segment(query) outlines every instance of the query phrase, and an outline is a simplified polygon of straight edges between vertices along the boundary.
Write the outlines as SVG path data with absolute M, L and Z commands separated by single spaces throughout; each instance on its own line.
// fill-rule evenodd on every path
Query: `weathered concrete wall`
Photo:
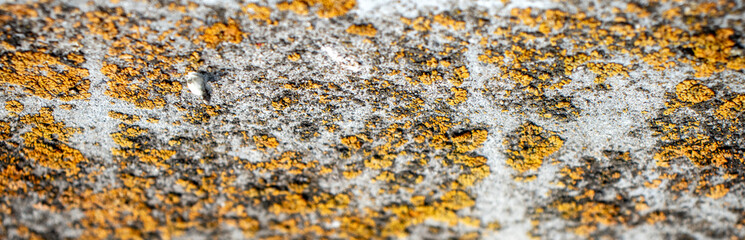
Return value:
M 743 158 L 745 147 L 745 4 L 741 1 L 410 1 L 298 0 L 249 3 L 232 1 L 111 1 L 4 2 L 0 8 L 0 236 L 11 239 L 58 238 L 398 238 L 570 239 L 583 238 L 745 238 L 745 176 Z M 202 78 L 204 95 L 194 94 L 200 87 L 187 87 L 188 80 Z

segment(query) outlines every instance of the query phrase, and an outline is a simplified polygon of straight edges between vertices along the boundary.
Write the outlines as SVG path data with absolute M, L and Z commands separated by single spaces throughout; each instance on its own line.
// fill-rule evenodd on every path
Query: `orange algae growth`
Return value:
M 352 34 L 371 37 L 375 36 L 377 34 L 377 30 L 374 28 L 372 24 L 367 24 L 365 25 L 352 25 L 346 29 L 346 32 Z
M 85 99 L 90 97 L 89 89 L 90 85 L 90 81 L 86 79 L 89 75 L 88 69 L 76 67 L 67 63 L 66 59 L 62 59 L 39 52 L 16 52 L 14 53 L 6 53 L 0 56 L 0 62 L 3 66 L 0 70 L 0 82 L 20 85 L 24 87 L 25 91 L 45 99 L 57 98 L 64 101 L 68 101 L 78 99 Z
M 63 122 L 56 122 L 52 114 L 52 109 L 48 108 L 42 108 L 38 114 L 28 115 L 21 117 L 21 122 L 25 124 L 34 125 L 31 131 L 23 134 L 24 144 L 23 152 L 29 159 L 33 159 L 41 166 L 59 170 L 64 170 L 68 176 L 76 174 L 79 170 L 77 164 L 86 160 L 81 152 L 68 146 L 67 143 L 70 137 L 76 133 L 80 133 L 79 129 L 67 127 Z
M 696 80 L 686 80 L 676 85 L 676 94 L 678 98 L 682 101 L 689 102 L 695 104 L 701 102 L 706 101 L 710 99 L 714 96 L 714 92 L 706 86 L 702 85 Z
M 508 158 L 506 163 L 514 169 L 521 173 L 530 170 L 537 170 L 542 164 L 544 159 L 552 154 L 561 148 L 564 142 L 562 139 L 553 132 L 544 129 L 532 123 L 526 123 L 519 127 L 509 138 L 505 139 L 504 143 L 508 148 L 507 152 Z
M 204 28 L 200 29 L 203 34 L 198 38 L 208 46 L 206 47 L 214 48 L 221 43 L 226 42 L 237 44 L 241 42 L 247 33 L 242 32 L 239 27 L 235 20 L 230 19 L 227 24 L 223 23 L 217 23 L 209 27 Z
M 356 6 L 356 0 L 295 0 L 287 2 L 282 2 L 276 5 L 282 11 L 287 11 L 289 10 L 302 15 L 308 14 L 309 8 L 314 6 L 318 6 L 316 13 L 319 17 L 326 18 L 331 18 L 341 16 L 345 14 Z

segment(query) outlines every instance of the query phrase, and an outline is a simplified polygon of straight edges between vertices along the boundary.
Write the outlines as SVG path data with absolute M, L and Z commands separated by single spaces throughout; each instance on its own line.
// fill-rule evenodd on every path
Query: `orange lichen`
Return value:
M 140 118 L 140 117 L 136 115 L 130 115 L 118 112 L 113 111 L 109 111 L 108 116 L 112 118 L 114 118 L 120 120 L 125 123 L 129 124 L 133 124 L 141 119 Z
M 613 225 L 623 220 L 618 206 L 600 202 L 591 202 L 593 201 L 580 204 L 573 202 L 558 202 L 553 205 L 559 212 L 564 219 L 578 219 L 580 224 L 578 227 L 574 228 L 574 234 L 585 237 L 597 230 L 599 223 L 606 226 Z
M 285 11 L 290 10 L 298 14 L 306 15 L 309 11 L 309 7 L 318 6 L 316 13 L 319 17 L 326 18 L 331 18 L 341 16 L 345 14 L 356 6 L 356 0 L 294 0 L 290 2 L 282 2 L 276 5 L 280 10 Z
M 122 124 L 120 125 L 121 131 L 110 134 L 114 142 L 120 147 L 111 149 L 112 155 L 120 157 L 123 159 L 133 157 L 144 163 L 151 164 L 159 167 L 166 168 L 170 167 L 163 162 L 171 157 L 177 152 L 170 150 L 153 149 L 149 147 L 150 140 L 146 135 L 150 131 L 136 126 L 127 126 Z
M 462 67 L 455 68 L 454 71 L 454 77 L 448 79 L 451 83 L 452 84 L 456 86 L 460 86 L 464 81 L 466 79 L 470 77 L 470 75 L 466 66 L 460 66 Z
M 182 75 L 176 72 L 175 65 L 179 63 L 186 63 L 187 70 L 196 68 L 200 58 L 199 54 L 193 53 L 186 56 L 172 56 L 176 50 L 171 45 L 157 44 L 152 44 L 147 41 L 148 37 L 157 34 L 147 27 L 134 26 L 130 30 L 123 33 L 126 37 L 118 38 L 112 43 L 102 67 L 100 71 L 111 80 L 107 81 L 108 88 L 105 93 L 111 97 L 132 103 L 139 108 L 151 109 L 164 107 L 166 103 L 164 95 L 180 93 L 183 87 L 176 79 Z
M 724 197 L 729 191 L 729 189 L 723 185 L 721 184 L 719 185 L 717 185 L 711 188 L 707 194 L 706 192 L 706 196 L 713 199 L 718 199 Z
M 3 141 L 8 139 L 12 136 L 11 133 L 11 126 L 8 122 L 2 121 L 0 121 L 0 141 Z
M 23 152 L 25 156 L 37 162 L 41 166 L 59 170 L 64 170 L 68 176 L 75 175 L 79 170 L 78 163 L 86 161 L 86 159 L 81 152 L 67 145 L 68 140 L 73 134 L 80 133 L 81 129 L 66 127 L 65 123 L 55 121 L 50 108 L 42 108 L 38 114 L 32 114 L 21 117 L 21 122 L 27 124 L 35 126 L 30 131 L 23 134 L 24 144 Z
M 614 63 L 587 63 L 587 68 L 598 76 L 594 80 L 595 84 L 600 84 L 604 83 L 607 78 L 617 75 L 622 75 L 625 77 L 629 77 L 627 68 L 620 64 Z
M 441 75 L 436 71 L 432 71 L 431 73 L 423 73 L 417 77 L 418 81 L 423 84 L 429 85 L 435 82 L 440 81 L 443 79 Z
M 86 12 L 85 16 L 89 23 L 86 25 L 91 33 L 101 36 L 105 40 L 113 40 L 120 32 L 118 28 L 124 26 L 128 22 L 128 18 L 124 14 L 124 10 L 121 8 L 113 8 L 113 14 L 102 11 L 96 11 Z
M 686 80 L 676 85 L 676 93 L 678 98 L 682 101 L 689 102 L 694 104 L 708 100 L 714 96 L 714 92 L 706 86 L 702 85 L 696 80 Z
M 189 110 L 189 113 L 183 116 L 183 119 L 188 122 L 194 124 L 199 124 L 207 122 L 212 118 L 220 114 L 222 107 L 209 105 L 203 103 L 198 106 Z
M 463 153 L 471 151 L 481 147 L 484 142 L 486 141 L 488 132 L 485 130 L 475 130 L 469 131 L 452 137 L 452 142 L 454 143 L 456 152 Z
M 275 101 L 271 101 L 273 102 L 271 104 L 274 109 L 278 111 L 281 111 L 290 106 L 298 102 L 296 100 L 289 97 L 282 97 Z
M 1 54 L 0 61 L 4 66 L 0 70 L 0 82 L 20 85 L 24 87 L 26 91 L 42 98 L 48 99 L 57 98 L 64 101 L 68 101 L 78 99 L 85 99 L 90 97 L 89 86 L 90 88 L 90 81 L 86 79 L 89 75 L 88 70 L 67 64 L 61 59 L 39 52 L 16 52 Z
M 264 151 L 269 148 L 273 149 L 278 147 L 279 143 L 275 137 L 271 137 L 267 135 L 260 135 L 258 136 L 254 136 L 252 137 L 255 144 L 258 149 Z
M 370 37 L 374 37 L 377 33 L 377 31 L 373 25 L 371 24 L 367 24 L 363 25 L 353 25 L 349 26 L 346 30 L 347 33 L 364 36 Z
M 356 136 L 349 136 L 341 139 L 341 143 L 346 146 L 352 149 L 360 149 L 363 143 L 360 138 L 359 138 Z
M 18 101 L 14 100 L 10 100 L 5 102 L 5 109 L 8 111 L 14 112 L 18 113 L 23 111 L 24 107 L 24 105 Z
M 287 56 L 288 60 L 292 61 L 296 61 L 300 60 L 301 56 L 297 53 L 293 53 Z
M 249 17 L 249 19 L 263 21 L 267 24 L 276 25 L 278 21 L 275 21 L 271 20 L 270 15 L 271 17 L 271 8 L 257 5 L 256 3 L 252 3 L 242 7 L 243 11 L 247 13 Z
M 234 19 L 229 19 L 227 24 L 223 23 L 215 23 L 214 25 L 204 28 L 200 29 L 202 35 L 198 37 L 198 41 L 204 42 L 208 46 L 206 47 L 214 48 L 221 43 L 226 42 L 237 44 L 241 42 L 247 33 L 242 32 L 237 24 Z
M 281 170 L 289 171 L 291 173 L 296 174 L 300 173 L 304 170 L 316 167 L 319 163 L 316 161 L 303 161 L 301 156 L 298 152 L 290 151 L 281 153 L 281 155 L 267 162 L 249 163 L 246 165 L 246 169 L 253 170 L 259 170 L 262 172 Z
M 466 89 L 462 88 L 456 88 L 454 87 L 450 89 L 453 93 L 453 96 L 447 100 L 448 104 L 452 105 L 456 105 L 465 101 L 468 99 L 468 92 Z
M 438 14 L 433 17 L 434 22 L 435 22 L 441 25 L 446 26 L 455 30 L 461 30 L 465 28 L 465 22 L 455 20 L 449 16 L 442 14 Z
M 696 137 L 687 138 L 676 144 L 661 147 L 660 151 L 655 154 L 653 158 L 657 161 L 657 165 L 665 167 L 669 166 L 668 162 L 673 159 L 685 156 L 692 162 L 698 166 L 705 166 L 710 165 L 721 166 L 727 162 L 727 159 L 732 157 L 732 153 L 722 148 L 719 142 L 703 135 L 699 135 Z
M 716 117 L 720 119 L 724 119 L 729 120 L 733 119 L 745 110 L 745 95 L 739 95 L 729 100 L 725 100 L 723 104 L 718 107 L 715 111 Z
M 414 19 L 402 18 L 400 19 L 402 23 L 406 24 L 412 27 L 414 30 L 419 31 L 429 31 L 431 28 L 431 20 L 423 17 L 418 17 Z
M 508 158 L 506 163 L 514 169 L 521 173 L 530 170 L 537 170 L 542 164 L 544 159 L 560 149 L 565 142 L 553 132 L 545 130 L 538 126 L 531 123 L 527 123 L 520 126 L 516 132 L 514 137 L 510 139 L 506 139 L 504 143 L 508 148 L 507 152 Z

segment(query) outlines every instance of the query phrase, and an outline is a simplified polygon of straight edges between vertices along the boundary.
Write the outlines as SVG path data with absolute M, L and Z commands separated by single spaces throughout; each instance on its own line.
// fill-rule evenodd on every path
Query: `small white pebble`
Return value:
M 192 93 L 193 94 L 199 97 L 203 97 L 203 96 L 205 92 L 204 81 L 203 77 L 199 74 L 195 72 L 191 72 L 187 74 L 186 79 L 187 87 Z

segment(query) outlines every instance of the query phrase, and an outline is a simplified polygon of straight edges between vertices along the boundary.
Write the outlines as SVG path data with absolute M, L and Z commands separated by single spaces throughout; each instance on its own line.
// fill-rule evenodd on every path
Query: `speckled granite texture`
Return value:
M 253 2 L 239 1 L 56 1 L 0 2 L 0 239 L 585 239 L 743 239 L 745 230 L 745 2 L 658 0 L 628 1 L 501 1 L 291 0 Z M 186 83 L 201 78 L 203 87 Z

